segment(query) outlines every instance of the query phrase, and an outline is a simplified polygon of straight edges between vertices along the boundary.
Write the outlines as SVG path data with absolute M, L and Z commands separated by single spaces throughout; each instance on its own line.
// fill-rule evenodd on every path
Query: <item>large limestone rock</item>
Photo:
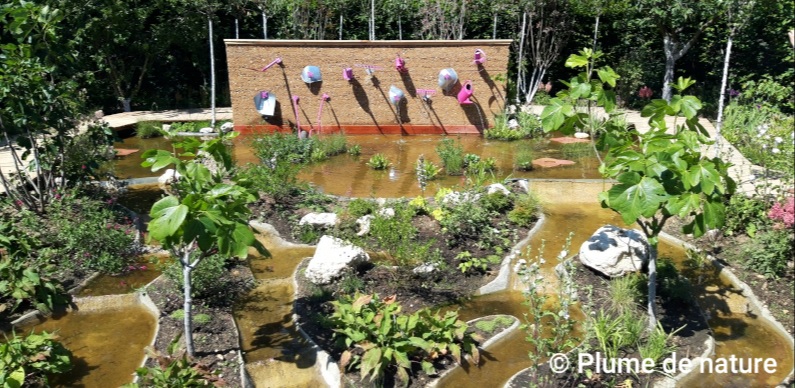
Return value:
M 610 277 L 619 277 L 628 273 L 641 270 L 649 260 L 650 246 L 644 235 L 640 231 L 623 229 L 612 225 L 607 225 L 600 228 L 585 242 L 581 246 L 579 252 L 579 260 L 585 265 Z
M 510 190 L 502 184 L 500 183 L 495 183 L 490 185 L 486 187 L 487 194 L 492 194 L 496 192 L 499 192 L 507 196 L 511 194 Z
M 299 225 L 310 225 L 316 227 L 328 228 L 332 227 L 337 224 L 338 218 L 335 213 L 308 213 L 299 221 Z
M 323 235 L 320 240 L 313 257 L 306 268 L 305 274 L 306 278 L 315 284 L 327 284 L 340 276 L 345 269 L 355 267 L 370 260 L 369 255 L 361 248 L 334 237 Z

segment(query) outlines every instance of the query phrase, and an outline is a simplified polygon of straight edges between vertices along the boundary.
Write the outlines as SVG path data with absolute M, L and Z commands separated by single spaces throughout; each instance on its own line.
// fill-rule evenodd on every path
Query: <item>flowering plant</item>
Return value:
M 768 218 L 777 223 L 775 227 L 781 228 L 782 226 L 786 228 L 792 228 L 795 224 L 795 197 L 788 197 L 785 203 L 778 202 L 773 205 L 768 214 Z

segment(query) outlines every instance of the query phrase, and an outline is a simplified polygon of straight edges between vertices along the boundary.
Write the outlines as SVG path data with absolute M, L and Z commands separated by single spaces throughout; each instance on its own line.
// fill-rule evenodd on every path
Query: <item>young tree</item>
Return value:
M 230 132 L 212 140 L 200 143 L 194 137 L 175 144 L 175 148 L 184 150 L 180 157 L 197 157 L 192 160 L 184 160 L 169 151 L 150 149 L 141 156 L 146 160 L 141 165 L 156 171 L 172 165 L 181 176 L 171 187 L 170 194 L 156 202 L 150 210 L 151 221 L 148 226 L 149 237 L 162 243 L 181 264 L 183 275 L 184 317 L 184 335 L 187 351 L 191 356 L 195 355 L 192 330 L 191 272 L 208 256 L 217 253 L 230 257 L 246 258 L 249 247 L 253 247 L 263 254 L 269 254 L 256 239 L 247 222 L 251 212 L 246 205 L 256 199 L 256 194 L 248 189 L 247 182 L 228 176 L 233 167 L 232 156 L 224 143 L 236 136 L 237 132 Z M 203 163 L 197 159 L 208 160 L 212 163 Z M 215 164 L 212 171 L 206 164 Z
M 735 183 L 728 173 L 729 164 L 717 157 L 709 158 L 702 155 L 707 146 L 712 144 L 705 129 L 699 124 L 697 115 L 702 103 L 695 97 L 681 95 L 694 81 L 680 77 L 673 87 L 680 93 L 671 97 L 670 103 L 662 99 L 654 100 L 642 110 L 642 117 L 649 117 L 650 131 L 641 134 L 635 129 L 625 132 L 612 132 L 607 134 L 608 140 L 612 145 L 600 170 L 605 177 L 617 180 L 617 184 L 599 195 L 602 206 L 617 211 L 628 226 L 636 222 L 648 239 L 651 249 L 648 267 L 648 301 L 649 327 L 652 331 L 657 325 L 655 306 L 656 288 L 656 269 L 658 237 L 667 221 L 673 217 L 678 217 L 687 222 L 683 227 L 684 233 L 700 237 L 710 230 L 722 227 L 725 219 L 724 198 L 735 192 Z M 684 124 L 677 124 L 679 116 L 684 116 Z M 669 127 L 667 117 L 673 117 L 673 126 Z
M 754 4 L 753 0 L 735 0 L 730 2 L 726 9 L 728 24 L 728 32 L 721 83 L 721 88 L 718 103 L 718 110 L 716 124 L 716 131 L 720 135 L 722 127 L 724 103 L 728 77 L 731 52 L 733 41 L 735 34 L 745 23 L 748 13 L 750 13 Z M 717 140 L 720 141 L 720 136 Z
M 649 25 L 655 27 L 662 36 L 665 59 L 665 70 L 663 80 L 662 99 L 671 102 L 671 89 L 673 81 L 676 62 L 683 57 L 699 38 L 705 30 L 721 16 L 722 0 L 694 1 L 639 0 L 635 3 L 638 11 L 637 15 Z
M 541 0 L 524 2 L 521 9 L 521 27 L 519 35 L 517 85 L 516 103 L 520 103 L 522 94 L 526 104 L 531 103 L 538 89 L 538 85 L 543 79 L 547 71 L 564 47 L 569 35 L 570 16 L 567 1 L 561 0 Z M 528 67 L 533 68 L 528 78 L 527 71 Z
M 69 46 L 70 42 L 64 42 L 59 34 L 58 27 L 64 15 L 59 10 L 25 1 L 16 0 L 0 6 L 0 23 L 8 27 L 0 31 L 0 42 L 2 49 L 0 56 L 0 129 L 9 148 L 13 163 L 13 173 L 0 171 L 0 183 L 7 194 L 13 199 L 12 203 L 17 209 L 26 208 L 38 214 L 46 213 L 47 207 L 53 198 L 69 184 L 75 185 L 80 179 L 87 178 L 91 170 L 88 162 L 80 167 L 80 174 L 71 175 L 67 151 L 74 146 L 78 132 L 78 123 L 83 105 L 83 100 L 78 88 L 77 77 L 69 66 L 74 59 Z M 90 135 L 95 136 L 96 147 L 84 153 L 89 156 L 110 144 L 110 132 L 107 127 L 89 126 Z
M 467 16 L 467 4 L 469 0 L 422 0 L 419 6 L 419 13 L 421 16 L 421 34 L 424 39 L 449 40 L 459 40 L 463 39 Z

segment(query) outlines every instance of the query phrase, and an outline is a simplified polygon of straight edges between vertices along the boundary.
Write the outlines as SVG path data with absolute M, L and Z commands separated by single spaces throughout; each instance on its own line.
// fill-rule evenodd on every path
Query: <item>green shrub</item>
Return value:
M 464 163 L 464 155 L 463 148 L 460 142 L 449 138 L 444 138 L 436 147 L 436 151 L 442 161 L 442 164 L 446 171 L 447 175 L 460 175 L 463 173 Z
M 542 133 L 541 121 L 537 115 L 530 113 L 526 113 L 522 111 L 516 113 L 516 118 L 520 126 L 520 131 L 524 133 L 524 137 L 532 137 L 536 133 Z
M 464 198 L 455 203 L 452 201 L 442 206 L 447 215 L 439 221 L 443 231 L 452 238 L 448 239 L 448 244 L 452 246 L 465 239 L 475 236 L 480 236 L 483 230 L 491 227 L 492 214 L 478 201 Z M 461 193 L 461 197 L 469 196 L 473 197 L 478 194 L 472 191 Z
M 375 170 L 384 170 L 388 168 L 391 164 L 388 159 L 384 154 L 378 153 L 373 155 L 366 164 L 370 167 Z
M 71 354 L 60 342 L 56 341 L 57 335 L 45 332 L 33 333 L 23 337 L 13 333 L 10 338 L 6 337 L 6 341 L 0 344 L 0 384 L 4 387 L 26 387 L 49 386 L 48 377 L 66 372 L 72 369 Z
M 511 197 L 499 191 L 497 191 L 490 194 L 484 196 L 481 201 L 482 205 L 486 210 L 497 213 L 502 214 L 512 209 L 513 205 L 513 201 Z
M 302 166 L 289 161 L 279 159 L 272 166 L 260 164 L 260 165 L 249 164 L 246 168 L 242 169 L 239 174 L 240 179 L 250 184 L 252 188 L 273 198 L 278 201 L 298 195 L 306 186 L 298 181 L 297 177 Z
M 524 147 L 517 149 L 514 155 L 514 168 L 518 170 L 527 171 L 534 169 L 532 162 L 534 159 L 534 153 L 532 149 L 528 147 Z
M 25 214 L 23 222 L 38 233 L 42 233 L 39 237 L 48 249 L 43 249 L 39 259 L 43 263 L 51 262 L 67 268 L 77 267 L 109 274 L 118 274 L 124 272 L 134 261 L 138 251 L 134 243 L 136 231 L 130 220 L 111 210 L 112 200 L 102 201 L 85 197 L 79 198 L 73 193 L 56 196 L 58 200 L 52 202 L 49 214 L 45 220 L 30 214 Z
M 378 204 L 374 201 L 358 198 L 356 198 L 348 203 L 347 210 L 353 217 L 358 218 L 369 214 L 373 214 L 378 208 Z
M 193 321 L 198 324 L 205 324 L 209 323 L 212 319 L 213 318 L 209 315 L 207 314 L 203 314 L 199 313 L 201 314 L 195 314 L 193 317 Z
M 724 233 L 728 235 L 738 235 L 744 233 L 751 237 L 755 236 L 757 230 L 765 228 L 769 223 L 769 219 L 767 216 L 767 203 L 756 197 L 750 197 L 740 194 L 732 196 L 726 205 L 726 211 Z
M 795 237 L 792 230 L 787 228 L 777 229 L 770 229 L 757 233 L 755 238 L 742 250 L 742 255 L 745 259 L 743 264 L 750 269 L 769 278 L 778 278 L 786 275 L 788 271 L 787 265 L 787 261 L 792 259 L 795 255 Z
M 496 170 L 496 158 L 485 158 L 484 159 L 478 158 L 478 160 L 468 163 L 467 162 L 466 169 L 467 175 L 480 175 L 492 172 Z
M 610 280 L 608 303 L 610 307 L 610 311 L 618 314 L 622 314 L 626 312 L 633 311 L 637 308 L 645 291 L 642 277 L 632 274 Z
M 347 139 L 345 135 L 341 134 L 333 134 L 328 136 L 318 137 L 318 143 L 317 147 L 324 152 L 327 157 L 338 155 L 345 153 L 347 149 Z
M 355 144 L 349 147 L 348 148 L 348 154 L 352 156 L 359 156 L 361 153 L 361 147 L 359 144 Z
M 466 323 L 458 319 L 458 312 L 448 312 L 444 315 L 424 309 L 412 314 L 401 313 L 402 306 L 393 298 L 379 299 L 378 295 L 362 295 L 358 293 L 351 297 L 343 296 L 340 300 L 332 302 L 335 310 L 328 321 L 338 347 L 343 351 L 340 361 L 340 367 L 348 369 L 359 369 L 362 380 L 370 375 L 370 381 L 382 380 L 387 370 L 396 370 L 396 377 L 405 384 L 409 383 L 412 363 L 418 362 L 426 374 L 431 375 L 436 373 L 434 363 L 442 354 L 449 354 L 460 364 L 462 356 L 467 353 L 471 355 L 473 364 L 479 364 L 479 352 L 476 345 L 477 338 L 467 332 L 468 327 Z
M 45 313 L 49 313 L 59 306 L 64 306 L 69 302 L 70 298 L 58 281 L 52 279 L 37 271 L 38 267 L 18 258 L 13 258 L 9 255 L 4 255 L 0 250 L 0 317 L 12 313 L 18 308 L 27 304 Z
M 514 202 L 514 208 L 508 214 L 508 219 L 516 225 L 526 227 L 531 225 L 537 218 L 539 207 L 538 199 L 534 195 L 528 194 L 519 195 Z
M 144 139 L 157 137 L 162 136 L 162 123 L 157 121 L 144 121 L 136 123 L 136 135 L 140 138 Z
M 155 366 L 138 368 L 136 372 L 138 382 L 125 385 L 122 388 L 155 387 L 188 387 L 225 386 L 225 382 L 207 364 L 193 359 L 183 351 L 175 353 L 179 340 L 179 335 L 168 347 L 166 354 L 147 346 L 146 355 L 155 361 Z
M 392 217 L 386 217 L 382 215 L 376 215 L 371 222 L 370 234 L 375 240 L 377 244 L 374 248 L 383 250 L 389 253 L 395 260 L 397 265 L 406 266 L 415 265 L 424 262 L 428 256 L 433 254 L 430 249 L 432 242 L 423 245 L 416 242 L 415 237 L 419 231 L 412 224 L 412 218 L 414 214 L 414 210 L 404 204 L 394 204 L 395 215 Z
M 216 292 L 224 292 L 225 283 L 222 276 L 226 273 L 226 258 L 220 255 L 216 254 L 207 257 L 200 261 L 198 265 L 193 269 L 191 277 L 191 289 L 193 298 L 204 298 Z M 177 259 L 171 259 L 165 266 L 163 270 L 163 274 L 177 285 L 181 291 L 183 285 L 183 278 L 182 267 Z M 199 252 L 196 252 L 191 259 L 195 260 Z

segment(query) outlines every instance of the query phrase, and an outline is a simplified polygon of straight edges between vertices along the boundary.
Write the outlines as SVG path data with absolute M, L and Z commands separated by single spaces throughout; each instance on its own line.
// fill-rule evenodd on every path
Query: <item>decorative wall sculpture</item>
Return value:
M 255 108 L 257 112 L 264 116 L 273 116 L 274 114 L 276 103 L 276 98 L 273 94 L 266 91 L 261 91 L 254 95 L 254 100 Z
M 302 80 L 306 83 L 311 83 L 318 82 L 322 81 L 322 78 L 320 70 L 317 66 L 306 66 L 302 71 L 301 76 Z
M 467 80 L 464 84 L 459 92 L 457 97 L 459 104 L 466 105 L 474 103 L 470 99 L 473 93 L 473 86 L 471 80 Z
M 452 88 L 458 81 L 458 76 L 454 69 L 448 68 L 440 71 L 438 78 L 438 85 L 445 93 L 449 93 Z

